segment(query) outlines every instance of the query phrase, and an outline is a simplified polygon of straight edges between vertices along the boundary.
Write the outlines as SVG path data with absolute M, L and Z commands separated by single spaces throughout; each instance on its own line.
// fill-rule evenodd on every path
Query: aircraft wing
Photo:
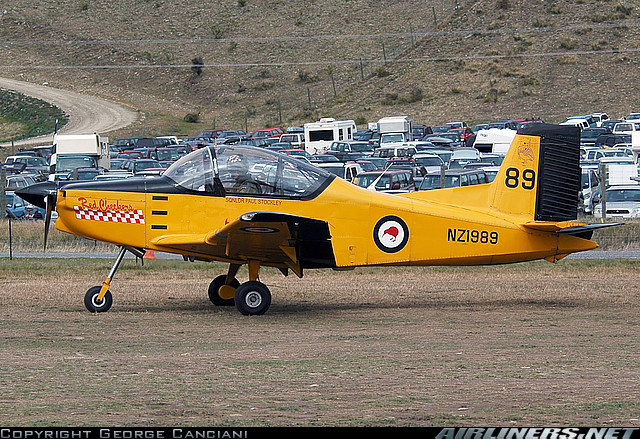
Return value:
M 259 261 L 264 265 L 277 267 L 281 269 L 290 269 L 300 277 L 304 268 L 335 267 L 335 261 L 328 224 L 324 221 L 282 213 L 266 212 L 249 212 L 218 229 L 200 235 L 162 235 L 150 241 L 157 247 L 185 251 L 218 260 L 244 262 L 251 260 Z

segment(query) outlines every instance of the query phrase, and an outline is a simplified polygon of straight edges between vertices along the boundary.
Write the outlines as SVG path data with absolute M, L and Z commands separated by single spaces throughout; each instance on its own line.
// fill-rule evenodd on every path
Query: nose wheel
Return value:
M 108 289 L 101 299 L 100 296 L 102 286 L 94 286 L 87 291 L 85 295 L 84 302 L 85 306 L 87 310 L 93 313 L 99 313 L 108 311 L 111 307 L 113 303 L 113 300 L 111 292 Z

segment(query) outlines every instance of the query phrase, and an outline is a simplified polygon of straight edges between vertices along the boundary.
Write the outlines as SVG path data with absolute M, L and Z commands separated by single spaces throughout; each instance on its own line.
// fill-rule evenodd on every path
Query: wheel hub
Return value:
M 247 294 L 245 298 L 245 302 L 249 307 L 254 308 L 255 308 L 261 305 L 262 301 L 262 297 L 259 293 L 255 291 L 252 291 Z

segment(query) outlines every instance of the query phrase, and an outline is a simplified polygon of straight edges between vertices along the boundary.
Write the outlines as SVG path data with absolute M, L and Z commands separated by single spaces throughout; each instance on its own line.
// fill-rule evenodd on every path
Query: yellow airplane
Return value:
M 341 269 L 368 266 L 473 265 L 501 264 L 544 259 L 554 262 L 571 253 L 594 249 L 598 245 L 590 240 L 593 229 L 613 224 L 586 224 L 576 221 L 581 175 L 579 164 L 579 129 L 572 127 L 534 123 L 516 136 L 493 183 L 392 195 L 364 189 L 294 158 L 260 148 L 241 145 L 222 145 L 199 149 L 175 162 L 162 176 L 155 178 L 132 178 L 118 181 L 69 183 L 57 188 L 48 182 L 26 188 L 18 195 L 47 209 L 47 228 L 54 203 L 58 214 L 56 229 L 83 237 L 113 243 L 122 248 L 103 284 L 88 289 L 84 304 L 90 312 L 105 312 L 113 305 L 110 284 L 127 250 L 141 258 L 147 250 L 180 254 L 188 260 L 220 261 L 229 264 L 228 272 L 215 278 L 208 287 L 209 298 L 216 306 L 234 305 L 243 315 L 262 315 L 271 305 L 271 292 L 258 278 L 261 266 L 277 267 L 285 276 L 291 271 L 301 278 L 306 269 L 328 268 Z M 241 266 L 248 265 L 248 281 L 241 283 L 235 277 Z

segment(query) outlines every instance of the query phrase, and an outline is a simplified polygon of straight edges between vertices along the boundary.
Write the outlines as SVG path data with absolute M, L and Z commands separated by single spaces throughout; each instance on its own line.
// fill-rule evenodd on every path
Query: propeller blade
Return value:
M 55 195 L 46 195 L 46 208 L 45 223 L 44 240 L 44 244 L 43 251 L 46 251 L 49 229 L 53 209 L 55 205 Z

